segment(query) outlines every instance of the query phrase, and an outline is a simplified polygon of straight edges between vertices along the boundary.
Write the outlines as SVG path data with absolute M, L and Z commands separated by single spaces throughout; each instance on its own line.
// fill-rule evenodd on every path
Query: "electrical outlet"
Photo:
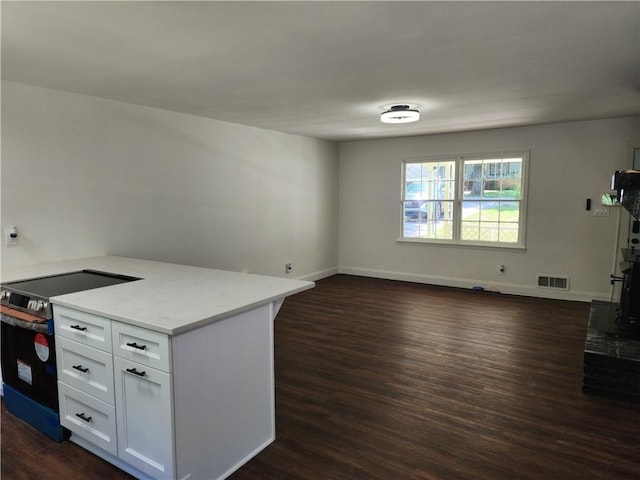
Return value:
M 5 229 L 5 242 L 6 246 L 13 246 L 18 245 L 18 237 L 17 228 L 14 226 L 8 227 L 10 228 Z
M 292 264 L 290 263 L 286 263 L 285 266 L 285 273 L 289 274 L 292 270 Z
M 592 216 L 597 217 L 606 217 L 610 216 L 609 208 L 605 207 L 600 207 L 592 210 Z
M 499 266 L 498 273 L 500 275 L 505 275 L 506 269 L 504 264 L 500 264 Z

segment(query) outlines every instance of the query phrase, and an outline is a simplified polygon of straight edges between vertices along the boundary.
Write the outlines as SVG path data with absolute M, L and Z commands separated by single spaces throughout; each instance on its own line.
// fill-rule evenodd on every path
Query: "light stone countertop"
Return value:
M 53 297 L 49 300 L 54 305 L 61 305 L 171 335 L 175 335 L 256 307 L 274 301 L 282 300 L 286 297 L 314 287 L 313 282 L 196 267 L 114 256 L 102 256 L 89 258 L 40 264 L 2 271 L 2 283 L 89 269 L 142 278 L 142 280 Z

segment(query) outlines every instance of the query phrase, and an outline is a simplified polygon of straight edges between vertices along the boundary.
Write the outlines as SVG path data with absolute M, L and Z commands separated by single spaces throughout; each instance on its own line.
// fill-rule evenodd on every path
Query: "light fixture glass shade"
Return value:
M 380 118 L 381 122 L 386 123 L 410 123 L 419 120 L 420 114 L 418 110 L 410 108 L 408 105 L 393 105 L 386 111 L 382 113 Z

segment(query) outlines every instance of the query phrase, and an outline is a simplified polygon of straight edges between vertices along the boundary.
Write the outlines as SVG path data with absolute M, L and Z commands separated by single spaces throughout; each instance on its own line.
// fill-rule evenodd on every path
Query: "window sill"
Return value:
M 513 244 L 504 245 L 493 243 L 453 242 L 455 241 L 443 241 L 419 239 L 403 239 L 401 238 L 396 240 L 396 244 L 402 244 L 418 246 L 427 246 L 465 248 L 486 250 L 513 251 L 522 253 L 526 251 L 526 246 L 517 244 Z

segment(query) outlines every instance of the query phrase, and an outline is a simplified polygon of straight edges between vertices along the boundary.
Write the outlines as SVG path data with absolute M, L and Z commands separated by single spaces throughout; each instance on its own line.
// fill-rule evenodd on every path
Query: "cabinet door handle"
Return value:
M 87 417 L 84 413 L 76 413 L 76 416 L 87 422 L 91 422 L 92 421 L 92 417 L 91 416 Z
M 144 377 L 146 373 L 145 371 L 139 372 L 136 368 L 132 368 L 130 369 L 126 369 L 127 372 L 134 374 L 138 376 Z
M 86 331 L 87 329 L 87 327 L 82 327 L 79 325 L 70 325 L 70 328 L 73 329 L 80 331 Z
M 139 345 L 135 342 L 131 342 L 133 343 L 127 343 L 126 345 L 131 347 L 134 348 L 141 350 L 146 350 L 146 345 Z
M 84 373 L 86 373 L 90 370 L 88 368 L 84 368 L 80 365 L 75 365 L 71 367 L 73 368 L 80 371 Z

